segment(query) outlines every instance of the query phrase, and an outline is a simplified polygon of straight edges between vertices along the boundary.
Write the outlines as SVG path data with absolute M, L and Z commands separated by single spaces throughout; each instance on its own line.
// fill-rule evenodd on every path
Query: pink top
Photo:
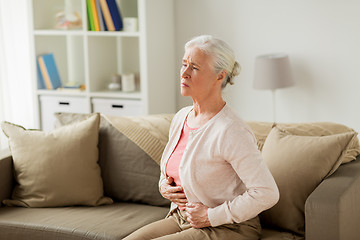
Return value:
M 187 125 L 187 121 L 185 121 L 185 123 L 182 129 L 180 138 L 176 146 L 167 163 L 166 168 L 166 173 L 168 177 L 172 177 L 176 186 L 181 186 L 181 181 L 179 177 L 179 168 L 182 157 L 188 141 L 189 133 L 191 130 L 195 130 L 198 128 L 191 128 Z

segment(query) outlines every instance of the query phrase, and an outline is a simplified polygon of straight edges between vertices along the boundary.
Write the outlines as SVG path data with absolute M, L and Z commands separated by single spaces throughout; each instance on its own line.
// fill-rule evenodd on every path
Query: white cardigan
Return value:
M 209 207 L 208 216 L 212 227 L 224 224 L 243 222 L 256 216 L 261 212 L 275 205 L 280 197 L 275 181 L 263 160 L 260 152 L 257 147 L 256 140 L 249 126 L 235 114 L 231 108 L 225 105 L 221 111 L 200 128 L 190 132 L 188 141 L 179 168 L 179 174 L 183 189 L 189 202 L 195 203 L 199 202 Z M 187 115 L 192 109 L 192 105 L 180 110 L 174 117 L 170 126 L 169 139 L 162 156 L 161 163 L 161 173 L 159 187 L 165 179 L 165 168 L 168 160 L 179 140 L 182 128 Z M 172 203 L 170 212 L 177 208 L 176 204 Z

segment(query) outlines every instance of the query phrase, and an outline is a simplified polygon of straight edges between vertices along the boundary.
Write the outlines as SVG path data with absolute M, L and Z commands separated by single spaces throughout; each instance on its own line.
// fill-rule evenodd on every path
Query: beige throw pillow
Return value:
M 324 136 L 342 133 L 349 132 L 354 132 L 353 129 L 341 124 L 329 122 L 315 122 L 311 123 L 303 123 L 277 124 L 278 128 L 286 131 L 294 135 L 309 136 Z M 359 139 L 356 137 L 351 140 L 351 141 L 343 158 L 341 163 L 345 163 L 350 162 L 356 159 L 356 158 L 360 153 L 360 148 Z
M 342 124 L 335 123 L 331 122 L 321 122 L 299 123 L 280 123 L 262 122 L 250 121 L 246 123 L 251 127 L 251 128 L 257 140 L 257 144 L 260 151 L 262 151 L 263 146 L 268 134 L 275 125 L 280 129 L 285 130 L 290 133 L 294 135 L 309 136 L 324 136 L 354 131 L 354 130 Z M 355 160 L 360 153 L 360 146 L 358 138 L 353 138 L 346 153 L 344 158 L 342 158 L 342 163 L 346 163 Z
M 308 197 L 324 178 L 336 170 L 344 158 L 349 147 L 349 143 L 357 136 L 356 132 L 350 132 L 326 136 L 303 136 L 293 135 L 275 126 L 269 134 L 265 142 L 262 152 L 263 157 L 277 184 L 280 192 L 280 200 L 275 206 L 261 214 L 262 223 L 272 226 L 277 227 L 303 235 L 305 226 L 304 211 L 305 202 Z
M 14 172 L 17 183 L 13 191 L 12 200 L 4 200 L 4 203 L 9 206 L 40 207 L 54 207 L 76 205 L 84 205 L 93 206 L 113 203 L 110 198 L 103 197 L 103 185 L 100 173 L 100 168 L 98 164 L 98 141 L 99 115 L 97 114 L 81 122 L 70 125 L 48 132 L 44 132 L 36 130 L 27 130 L 22 127 L 6 122 L 2 122 L 2 128 L 4 132 L 9 138 L 9 145 L 12 154 L 14 165 Z

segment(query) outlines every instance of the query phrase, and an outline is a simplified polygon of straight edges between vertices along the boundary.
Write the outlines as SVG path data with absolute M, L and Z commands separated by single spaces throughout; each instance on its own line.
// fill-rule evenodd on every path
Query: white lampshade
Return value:
M 284 88 L 289 87 L 295 85 L 292 77 L 290 64 L 289 57 L 285 54 L 269 54 L 267 55 L 262 55 L 257 57 L 255 63 L 255 69 L 253 87 L 256 89 L 265 89 L 274 90 L 280 88 Z

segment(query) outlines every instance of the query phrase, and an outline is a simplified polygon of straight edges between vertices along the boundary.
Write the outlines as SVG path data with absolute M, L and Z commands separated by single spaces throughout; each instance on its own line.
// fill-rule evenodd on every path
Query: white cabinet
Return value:
M 57 96 L 47 96 L 41 95 L 40 98 L 41 120 L 42 130 L 47 131 L 53 129 L 54 125 L 56 119 L 55 118 L 54 113 L 58 112 L 79 113 L 90 113 L 89 108 L 89 103 L 87 99 L 83 97 L 79 97 Z
M 99 112 L 112 116 L 138 116 L 142 114 L 143 112 L 142 105 L 143 105 L 141 101 L 137 100 L 112 99 L 93 98 L 92 101 L 93 111 L 95 112 Z
M 35 93 L 39 111 L 39 127 L 44 129 L 52 123 L 46 123 L 53 113 L 58 111 L 67 110 L 66 106 L 50 105 L 50 99 L 68 102 L 81 99 L 85 112 L 100 112 L 118 115 L 139 115 L 175 112 L 175 87 L 177 75 L 174 64 L 174 19 L 173 15 L 174 7 L 173 0 L 116 0 L 123 18 L 128 17 L 138 18 L 138 31 L 134 32 L 114 31 L 88 31 L 86 0 L 32 0 L 30 12 L 32 28 L 33 44 L 33 78 L 37 89 Z M 53 53 L 62 83 L 71 82 L 85 85 L 86 89 L 82 92 L 72 91 L 64 91 L 40 89 L 37 73 L 36 56 L 46 53 Z M 54 29 L 56 13 L 65 9 L 66 3 L 71 3 L 71 10 L 79 13 L 83 23 L 81 29 L 60 30 Z M 111 91 L 107 90 L 113 74 L 127 74 L 134 73 L 136 77 L 136 90 L 132 92 Z M 79 109 L 71 108 L 72 112 L 83 112 Z M 123 108 L 117 107 L 122 104 Z

